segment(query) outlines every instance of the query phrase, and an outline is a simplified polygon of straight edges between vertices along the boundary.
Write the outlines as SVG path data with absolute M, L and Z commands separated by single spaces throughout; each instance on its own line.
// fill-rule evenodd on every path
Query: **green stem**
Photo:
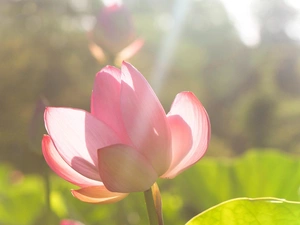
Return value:
M 156 212 L 155 205 L 152 193 L 152 189 L 150 188 L 144 192 L 144 196 L 147 208 L 148 215 L 149 221 L 149 225 L 159 225 L 158 220 L 158 218 Z
M 50 194 L 50 179 L 49 172 L 46 170 L 43 175 L 44 182 L 45 188 L 45 198 L 47 213 L 51 214 L 51 209 Z
M 164 225 L 162 213 L 161 203 L 161 199 L 159 190 L 157 184 L 155 183 L 152 187 L 144 192 L 144 196 L 147 208 L 148 216 L 150 225 Z

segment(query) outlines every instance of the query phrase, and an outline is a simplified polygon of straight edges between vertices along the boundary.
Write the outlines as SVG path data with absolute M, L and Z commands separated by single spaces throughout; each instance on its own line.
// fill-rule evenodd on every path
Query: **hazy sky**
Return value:
M 260 39 L 258 29 L 259 29 L 251 10 L 254 8 L 253 4 L 256 0 L 220 0 L 224 5 L 236 27 L 239 32 L 241 38 L 244 43 L 249 46 L 253 46 L 257 44 Z M 287 3 L 292 6 L 299 11 L 298 21 L 296 21 L 287 28 L 287 32 L 290 37 L 295 39 L 300 40 L 300 0 L 286 0 Z
M 259 32 L 259 28 L 254 16 L 253 17 L 252 11 L 255 0 L 220 0 L 224 5 L 232 21 L 235 25 L 239 33 L 242 40 L 246 45 L 251 46 L 255 46 L 260 41 Z M 300 40 L 300 0 L 284 0 L 289 4 L 295 8 L 299 10 L 299 16 L 298 20 L 293 23 L 287 30 L 288 35 L 295 39 Z M 116 2 L 121 4 L 122 0 L 102 0 L 105 5 L 115 4 Z M 200 0 L 194 0 L 197 1 L 202 1 Z
M 241 38 L 244 43 L 250 46 L 252 46 L 258 43 L 259 39 L 258 26 L 252 14 L 251 10 L 253 1 L 251 0 L 221 0 L 229 14 L 229 15 L 239 32 Z

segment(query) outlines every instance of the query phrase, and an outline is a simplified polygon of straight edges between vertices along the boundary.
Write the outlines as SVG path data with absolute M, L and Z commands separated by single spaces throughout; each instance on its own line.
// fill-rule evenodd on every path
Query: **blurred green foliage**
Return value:
M 177 92 L 185 90 L 193 91 L 204 104 L 210 116 L 212 125 L 212 139 L 206 158 L 174 180 L 160 182 L 163 200 L 166 224 L 183 224 L 201 211 L 230 198 L 270 196 L 298 200 L 299 177 L 300 125 L 300 58 L 299 43 L 288 36 L 286 30 L 290 23 L 299 14 L 282 0 L 270 1 L 257 1 L 256 14 L 260 27 L 261 41 L 257 46 L 249 47 L 242 43 L 235 28 L 221 3 L 217 0 L 189 1 L 191 6 L 184 23 L 184 27 L 174 52 L 171 52 L 173 59 L 165 75 L 161 80 L 163 89 L 157 93 L 167 112 Z M 40 153 L 40 140 L 44 132 L 42 110 L 36 110 L 36 106 L 40 99 L 48 99 L 50 105 L 89 109 L 89 102 L 94 76 L 104 65 L 99 65 L 89 52 L 86 32 L 102 5 L 98 0 L 83 1 L 81 5 L 76 0 L 2 0 L 0 4 L 0 156 L 1 163 L 0 174 L 0 224 L 11 225 L 44 224 L 58 224 L 59 218 L 73 218 L 88 224 L 146 224 L 146 213 L 142 195 L 137 193 L 114 205 L 91 205 L 79 202 L 71 196 L 69 189 L 73 187 L 61 179 L 52 175 L 48 176 L 49 169 Z M 170 31 L 169 27 L 175 22 L 171 11 L 175 1 L 143 1 L 123 0 L 133 16 L 137 34 L 146 40 L 144 47 L 130 62 L 141 71 L 151 83 L 153 76 L 152 72 L 162 47 L 160 42 Z M 240 158 L 230 159 L 246 152 L 250 148 L 257 148 Z M 47 192 L 51 193 L 51 209 L 47 201 Z M 281 149 L 274 152 L 267 148 Z
M 184 203 L 182 209 L 185 212 L 181 215 L 187 215 L 186 220 L 200 212 L 229 199 L 243 197 L 247 196 L 253 198 L 268 196 L 282 198 L 295 201 L 299 201 L 300 169 L 300 162 L 298 158 L 295 158 L 291 155 L 287 155 L 275 150 L 269 149 L 253 149 L 248 151 L 243 157 L 234 159 L 223 159 L 217 160 L 214 158 L 206 158 L 177 178 L 175 178 L 175 185 L 170 187 L 171 191 L 181 195 L 188 192 L 183 198 Z M 291 174 L 293 174 L 293 178 L 291 180 Z
M 230 159 L 218 159 L 211 157 L 207 157 L 190 169 L 172 180 L 158 180 L 162 196 L 165 224 L 184 224 L 199 213 L 226 200 L 247 196 L 253 198 L 268 196 L 291 200 L 299 202 L 300 168 L 300 161 L 292 155 L 288 155 L 273 149 L 252 149 L 241 157 Z M 11 225 L 59 224 L 59 219 L 70 218 L 83 222 L 87 225 L 106 224 L 118 225 L 123 224 L 133 225 L 138 224 L 147 224 L 147 212 L 142 193 L 133 193 L 121 201 L 114 204 L 104 205 L 90 204 L 82 202 L 72 196 L 70 191 L 74 186 L 55 175 L 50 177 L 51 185 L 50 199 L 51 211 L 45 202 L 44 178 L 37 175 L 25 175 L 7 165 L 1 165 L 0 170 L 1 185 L 0 192 L 1 201 L 0 212 L 0 224 Z

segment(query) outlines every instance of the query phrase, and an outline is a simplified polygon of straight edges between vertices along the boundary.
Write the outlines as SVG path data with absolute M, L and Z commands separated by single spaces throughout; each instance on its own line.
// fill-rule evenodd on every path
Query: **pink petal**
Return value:
M 64 219 L 65 220 L 61 220 L 60 225 L 85 225 L 77 221 Z
M 188 155 L 193 143 L 191 129 L 187 123 L 183 120 L 181 116 L 175 115 L 170 115 L 172 116 L 168 116 L 168 120 L 170 128 L 171 128 L 172 140 L 172 161 L 167 173 L 165 174 L 167 174 L 171 171 Z
M 64 161 L 57 151 L 52 141 L 50 136 L 46 135 L 45 134 L 42 140 L 42 149 L 44 157 L 46 161 L 52 170 L 61 177 L 66 180 L 72 183 L 81 187 L 90 186 L 98 186 L 103 185 L 103 183 L 95 180 L 90 179 L 84 176 L 77 172 Z
M 96 180 L 100 179 L 98 171 L 97 149 L 113 144 L 120 143 L 120 141 L 115 132 L 105 124 L 94 117 L 89 113 L 82 110 L 66 108 L 54 108 L 50 107 L 45 109 L 45 120 L 46 128 L 57 150 L 66 163 L 72 167 L 76 171 L 89 178 Z
M 127 60 L 133 56 L 141 49 L 144 44 L 144 40 L 142 39 L 137 39 L 134 41 L 129 45 L 118 53 L 116 58 L 115 61 L 115 62 L 118 66 L 122 61 Z
M 119 144 L 106 147 L 98 150 L 99 168 L 100 175 L 105 186 L 110 191 L 126 193 L 144 191 L 150 188 L 156 180 L 158 176 L 153 168 L 144 156 L 134 149 L 128 146 Z
M 171 166 L 167 173 L 166 173 L 161 177 L 165 178 L 172 178 L 195 163 L 203 156 L 207 149 L 210 138 L 210 123 L 209 118 L 205 109 L 193 93 L 189 92 L 183 92 L 177 95 L 168 114 L 168 120 L 170 124 L 172 131 L 172 147 L 173 157 Z M 191 147 L 188 147 L 190 142 L 190 135 L 191 133 L 192 143 Z M 187 125 L 190 129 L 188 130 Z M 182 135 L 182 138 L 179 136 Z
M 131 65 L 129 63 L 123 62 L 121 70 L 122 72 L 121 95 L 121 110 L 125 126 L 128 134 L 136 149 L 142 153 L 149 161 L 159 176 L 165 173 L 169 166 L 171 161 L 171 136 L 169 128 L 167 124 L 166 117 L 164 110 L 153 90 L 143 76 Z
M 127 196 L 128 194 L 123 193 L 111 192 L 107 190 L 104 186 L 92 186 L 88 187 L 82 188 L 78 190 L 73 190 L 71 191 L 74 197 L 75 197 L 84 202 L 93 203 L 98 203 L 102 204 L 113 203 L 121 200 Z
M 122 139 L 124 143 L 130 144 L 123 122 L 121 113 L 120 102 L 121 80 L 121 71 L 113 66 L 107 66 L 101 70 L 96 76 L 93 89 L 91 101 L 91 112 L 95 117 L 104 122 L 116 132 Z

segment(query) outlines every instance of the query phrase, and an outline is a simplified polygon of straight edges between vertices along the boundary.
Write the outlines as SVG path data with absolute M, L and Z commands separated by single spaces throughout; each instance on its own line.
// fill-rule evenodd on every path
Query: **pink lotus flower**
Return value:
M 64 221 L 63 219 L 60 223 L 60 225 L 85 225 L 77 221 L 64 219 Z
M 135 30 L 131 16 L 124 5 L 115 3 L 115 4 L 108 6 L 103 7 L 100 11 L 97 17 L 97 21 L 94 27 L 88 34 L 89 40 L 90 40 L 89 47 L 92 54 L 100 63 L 104 63 L 107 59 L 113 57 L 116 63 L 118 64 L 125 60 L 129 59 L 134 55 L 140 50 L 144 43 L 142 39 L 136 37 Z
M 165 178 L 172 178 L 191 166 L 201 158 L 207 149 L 210 136 L 210 122 L 205 109 L 192 92 L 184 92 L 177 94 L 170 111 L 167 115 L 153 90 L 143 76 L 131 64 L 123 62 L 121 70 L 111 66 L 106 66 L 96 76 L 91 99 L 91 113 L 78 109 L 48 107 L 45 111 L 45 125 L 49 135 L 45 135 L 42 142 L 43 154 L 48 164 L 60 177 L 82 188 L 78 190 L 71 190 L 74 196 L 83 201 L 97 203 L 104 203 L 115 202 L 125 197 L 131 192 L 145 191 L 153 185 L 158 177 Z

